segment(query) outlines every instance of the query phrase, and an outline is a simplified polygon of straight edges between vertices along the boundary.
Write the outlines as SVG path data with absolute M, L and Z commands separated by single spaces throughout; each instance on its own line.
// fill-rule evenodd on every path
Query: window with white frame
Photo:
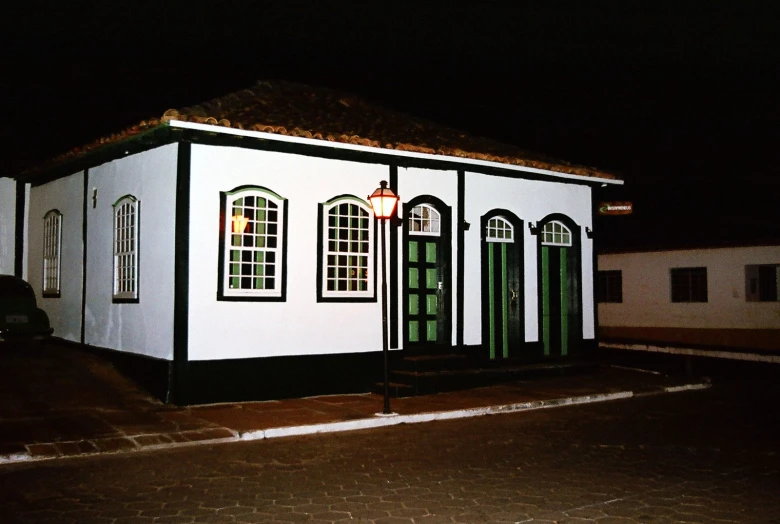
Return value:
M 322 205 L 321 258 L 321 280 L 320 299 L 374 299 L 374 220 L 369 204 L 359 198 L 351 196 L 343 196 L 332 200 Z
M 511 223 L 503 217 L 498 216 L 490 219 L 488 221 L 486 232 L 486 238 L 488 242 L 499 242 L 510 243 L 514 241 L 514 229 Z
M 417 235 L 440 236 L 441 232 L 441 218 L 439 212 L 431 206 L 426 204 L 421 204 L 414 207 L 409 214 L 408 225 L 408 229 L 410 233 Z
M 222 193 L 225 200 L 223 222 L 224 232 L 220 297 L 224 299 L 236 298 L 255 299 L 261 300 L 265 298 L 277 299 L 283 298 L 284 210 L 286 200 L 268 189 L 252 186 L 240 188 L 228 193 Z
M 60 292 L 61 270 L 61 246 L 62 224 L 62 214 L 57 210 L 51 210 L 44 215 L 43 246 L 43 281 L 42 292 L 43 296 L 54 297 L 59 296 Z
M 127 195 L 120 198 L 113 206 L 114 226 L 113 259 L 113 299 L 117 301 L 138 301 L 138 287 L 139 273 L 138 268 L 139 214 L 139 202 L 133 195 Z
M 557 221 L 550 221 L 543 226 L 542 233 L 542 245 L 563 246 L 572 246 L 572 238 L 570 230 L 563 224 Z

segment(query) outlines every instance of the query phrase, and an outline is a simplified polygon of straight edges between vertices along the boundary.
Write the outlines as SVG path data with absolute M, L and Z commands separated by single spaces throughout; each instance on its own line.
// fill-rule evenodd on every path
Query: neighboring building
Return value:
M 388 259 L 390 346 L 393 356 L 455 352 L 498 361 L 509 358 L 529 362 L 578 354 L 595 347 L 594 254 L 592 238 L 594 187 L 622 183 L 607 173 L 531 155 L 517 149 L 389 111 L 331 91 L 282 82 L 260 82 L 252 88 L 153 119 L 16 176 L 29 190 L 27 232 L 17 226 L 17 236 L 25 237 L 26 272 L 52 322 L 56 337 L 109 350 L 164 399 L 182 404 L 248 398 L 255 399 L 367 390 L 381 372 L 381 296 L 378 281 L 378 226 L 366 198 L 384 179 L 401 198 L 398 220 L 389 225 Z
M 646 251 L 599 254 L 597 280 L 599 339 L 604 344 L 624 343 L 745 352 L 780 353 L 780 303 L 778 299 L 778 284 L 780 280 L 780 244 L 768 245 Z

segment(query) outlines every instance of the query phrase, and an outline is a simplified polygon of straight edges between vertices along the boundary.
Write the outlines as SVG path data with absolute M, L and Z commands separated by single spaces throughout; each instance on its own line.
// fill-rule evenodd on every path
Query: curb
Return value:
M 444 420 L 448 420 L 504 413 L 513 413 L 555 407 L 621 399 L 635 396 L 631 390 L 617 393 L 588 395 L 584 396 L 559 399 L 509 404 L 449 411 L 444 411 L 406 415 L 400 415 L 361 419 L 342 422 L 317 424 L 288 427 L 271 428 L 264 430 L 249 431 L 241 434 L 240 439 L 246 441 L 334 432 L 358 430 L 392 426 L 402 424 L 411 424 Z
M 208 445 L 327 433 L 350 431 L 419 423 L 512 413 L 616 400 L 658 394 L 707 389 L 711 387 L 709 381 L 661 388 L 650 392 L 641 392 L 628 391 L 516 403 L 474 408 L 403 415 L 396 414 L 338 422 L 272 428 L 242 432 L 222 428 L 234 434 L 233 437 L 216 438 L 192 441 L 152 444 L 132 449 L 124 449 L 111 452 L 93 452 L 62 456 L 34 456 L 28 452 L 0 455 L 0 466 L 7 464 L 107 455 L 125 454 L 129 452 L 178 448 L 200 445 Z

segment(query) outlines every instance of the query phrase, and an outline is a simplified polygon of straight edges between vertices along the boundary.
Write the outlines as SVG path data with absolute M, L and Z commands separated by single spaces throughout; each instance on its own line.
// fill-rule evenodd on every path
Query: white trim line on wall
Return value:
M 391 156 L 401 156 L 429 160 L 448 161 L 460 164 L 465 164 L 540 174 L 555 177 L 580 181 L 597 182 L 604 184 L 624 185 L 622 180 L 596 178 L 536 168 L 465 158 L 397 150 L 393 149 L 384 149 L 360 145 L 332 142 L 309 138 L 275 134 L 264 132 L 238 129 L 219 126 L 174 120 L 170 120 L 167 124 L 172 127 L 232 135 L 250 137 L 274 141 L 285 142 L 366 152 Z

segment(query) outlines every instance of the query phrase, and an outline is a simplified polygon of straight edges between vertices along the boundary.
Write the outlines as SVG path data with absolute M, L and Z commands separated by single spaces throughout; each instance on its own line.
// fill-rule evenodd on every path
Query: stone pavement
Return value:
M 162 404 L 116 371 L 108 362 L 88 352 L 55 344 L 32 351 L 5 347 L 0 353 L 0 464 L 102 454 L 280 437 L 284 436 L 339 431 L 521 411 L 710 387 L 707 379 L 688 379 L 633 369 L 603 366 L 591 373 L 534 379 L 463 391 L 392 400 L 393 416 L 378 416 L 383 404 L 382 396 L 374 394 L 325 396 L 275 401 L 234 403 L 181 407 Z

